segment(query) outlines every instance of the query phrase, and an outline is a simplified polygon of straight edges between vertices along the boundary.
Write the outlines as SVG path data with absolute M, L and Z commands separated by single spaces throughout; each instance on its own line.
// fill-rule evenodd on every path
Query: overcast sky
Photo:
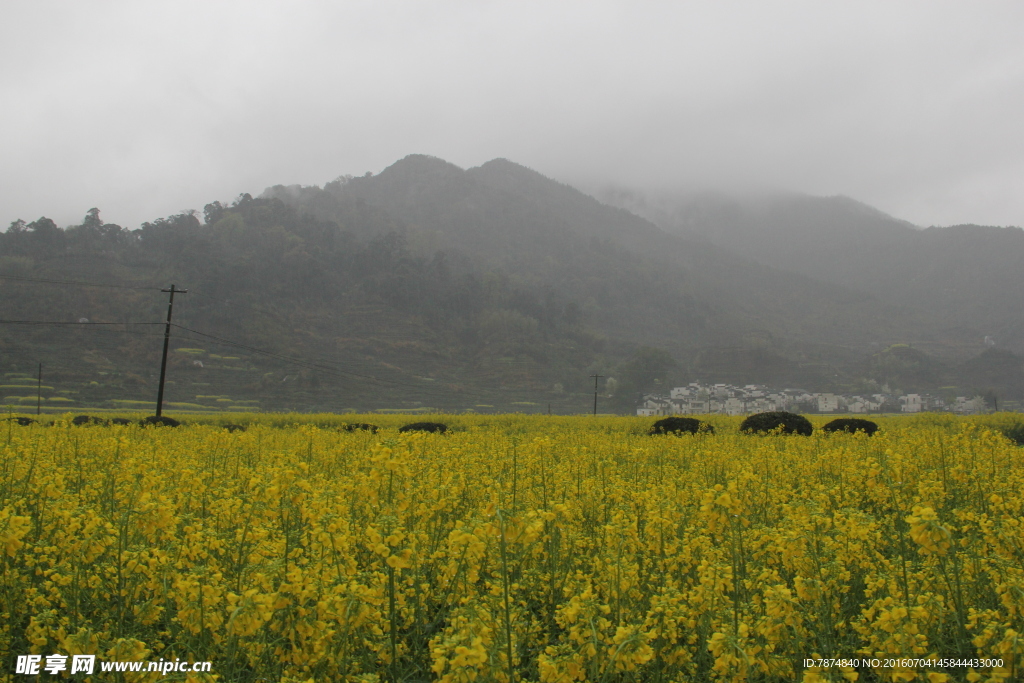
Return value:
M 592 186 L 607 183 L 654 189 L 768 187 L 825 195 L 845 194 L 920 225 L 965 223 L 1024 226 L 1024 2 L 569 2 L 195 1 L 2 1 L 0 10 L 0 222 L 49 216 L 62 225 L 76 223 L 95 205 L 107 221 L 129 226 L 280 183 L 322 184 L 342 174 L 376 173 L 410 152 L 436 155 L 466 168 L 503 156 L 565 182 Z

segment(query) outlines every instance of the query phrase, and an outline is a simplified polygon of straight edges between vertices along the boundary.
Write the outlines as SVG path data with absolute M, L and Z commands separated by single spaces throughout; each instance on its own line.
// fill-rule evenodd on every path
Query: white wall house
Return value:
M 830 393 L 825 393 L 821 394 L 817 394 L 818 411 L 822 413 L 835 412 L 839 411 L 841 402 L 839 397 L 837 395 Z
M 951 411 L 957 414 L 967 415 L 983 413 L 987 411 L 987 407 L 983 398 L 979 396 L 976 396 L 971 398 L 959 396 L 955 400 L 950 406 Z
M 637 416 L 655 416 L 713 414 L 743 415 L 771 411 L 813 406 L 821 413 L 868 413 L 880 411 L 884 404 L 894 402 L 897 397 L 887 394 L 873 394 L 869 396 L 847 396 L 831 393 L 812 393 L 797 389 L 772 390 L 758 385 L 735 386 L 724 384 L 705 385 L 695 382 L 686 386 L 672 388 L 667 396 L 653 394 L 645 395 L 637 410 Z M 959 414 L 972 414 L 988 412 L 982 397 L 959 397 L 948 405 L 941 398 L 927 394 L 906 394 L 897 398 L 903 413 L 947 410 Z
M 911 413 L 921 412 L 924 404 L 922 400 L 922 396 L 918 394 L 908 394 L 899 398 L 902 412 Z

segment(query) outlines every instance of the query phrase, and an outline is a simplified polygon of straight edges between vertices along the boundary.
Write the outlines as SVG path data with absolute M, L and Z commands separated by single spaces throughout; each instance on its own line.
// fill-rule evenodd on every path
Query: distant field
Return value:
M 717 435 L 649 437 L 650 418 L 495 415 L 324 415 L 224 413 L 188 416 L 182 428 L 17 425 L 9 421 L 0 426 L 0 658 L 9 663 L 24 654 L 95 654 L 109 660 L 207 660 L 222 681 L 623 681 L 1020 680 L 1024 655 L 1024 450 L 999 433 L 1020 418 L 1011 414 L 969 418 L 934 415 L 881 418 L 879 434 L 767 437 L 738 434 L 739 418 L 711 416 Z M 404 423 L 429 420 L 448 423 L 449 434 L 398 433 Z M 381 431 L 343 431 L 346 423 L 374 423 Z M 828 668 L 805 659 L 848 659 Z M 233 433 L 221 427 L 231 421 L 247 428 Z M 831 417 L 812 417 L 817 428 Z

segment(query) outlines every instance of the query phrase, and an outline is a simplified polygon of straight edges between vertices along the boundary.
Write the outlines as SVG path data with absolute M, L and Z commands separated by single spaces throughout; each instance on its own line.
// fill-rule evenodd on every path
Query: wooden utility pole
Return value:
M 169 289 L 163 289 L 160 291 L 169 293 L 169 302 L 167 314 L 161 366 L 158 391 L 156 411 L 155 415 L 158 417 L 162 415 L 162 410 L 167 360 L 171 327 L 171 322 L 174 294 L 177 293 L 185 293 L 189 290 L 177 289 L 173 283 Z
M 599 378 L 605 377 L 600 375 L 596 374 L 591 376 L 595 379 L 594 400 L 593 409 L 593 413 L 596 417 L 597 412 L 598 392 L 598 382 Z

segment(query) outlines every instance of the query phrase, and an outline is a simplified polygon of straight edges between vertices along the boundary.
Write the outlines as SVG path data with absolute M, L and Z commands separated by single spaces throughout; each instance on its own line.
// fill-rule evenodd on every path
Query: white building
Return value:
M 637 409 L 637 416 L 654 416 L 718 414 L 742 415 L 779 410 L 816 410 L 820 413 L 868 413 L 880 411 L 886 402 L 892 402 L 896 397 L 881 393 L 865 396 L 847 396 L 831 393 L 813 393 L 798 389 L 771 390 L 761 385 L 746 385 L 741 387 L 725 384 L 704 385 L 694 381 L 686 386 L 672 388 L 667 396 L 652 394 L 645 395 Z M 956 401 L 948 405 L 941 398 L 925 394 L 907 394 L 898 398 L 902 413 L 946 410 L 959 414 L 972 414 L 988 412 L 982 397 L 957 397 Z
M 955 413 L 963 415 L 978 414 L 987 412 L 987 407 L 983 398 L 979 396 L 970 398 L 959 396 L 955 400 L 950 406 L 950 410 Z
M 831 393 L 817 394 L 818 411 L 821 413 L 835 412 L 839 411 L 841 402 L 839 397 Z
M 911 413 L 922 412 L 924 403 L 922 400 L 922 396 L 918 394 L 909 394 L 899 397 L 902 412 Z

